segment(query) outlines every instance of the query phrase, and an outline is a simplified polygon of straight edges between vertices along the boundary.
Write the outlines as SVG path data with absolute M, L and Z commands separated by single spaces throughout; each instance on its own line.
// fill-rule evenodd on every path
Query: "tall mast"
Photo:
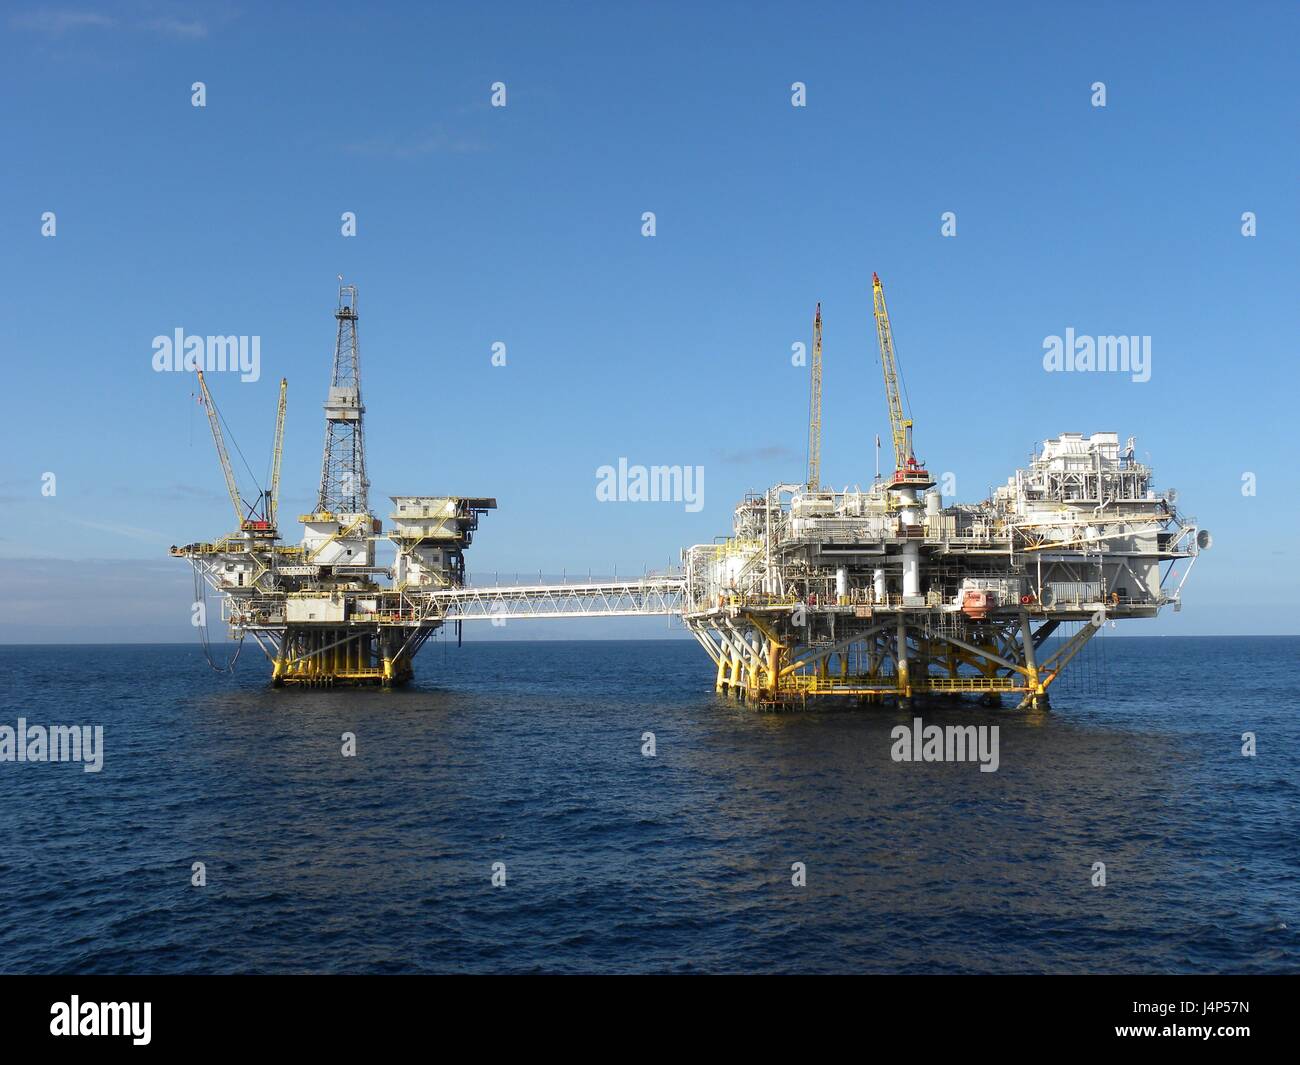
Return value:
M 808 472 L 807 487 L 810 492 L 820 491 L 820 484 L 822 381 L 822 330 L 820 308 L 820 301 L 816 307 L 813 329 L 813 349 L 810 390 L 808 457 Z
M 317 513 L 368 513 L 368 483 L 365 464 L 363 414 L 357 331 L 357 290 L 355 285 L 340 285 L 339 304 L 334 316 L 338 323 L 330 390 L 325 406 L 326 430 Z

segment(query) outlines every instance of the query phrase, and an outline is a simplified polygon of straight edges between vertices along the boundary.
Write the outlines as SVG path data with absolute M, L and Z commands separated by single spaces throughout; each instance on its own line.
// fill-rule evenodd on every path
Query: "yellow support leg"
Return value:
M 910 708 L 911 702 L 911 692 L 907 649 L 906 626 L 904 619 L 900 613 L 897 623 L 897 650 L 896 654 L 898 679 L 897 684 L 898 695 L 900 708 Z

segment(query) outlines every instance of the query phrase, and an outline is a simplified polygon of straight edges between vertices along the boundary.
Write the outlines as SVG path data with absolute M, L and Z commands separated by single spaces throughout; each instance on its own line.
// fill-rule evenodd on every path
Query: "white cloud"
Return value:
M 113 30 L 122 27 L 149 32 L 177 39 L 198 40 L 207 37 L 209 30 L 208 25 L 199 19 L 167 15 L 141 20 L 121 22 L 111 16 L 91 11 L 61 8 L 43 7 L 10 15 L 10 28 L 44 34 L 50 36 L 59 36 L 83 30 Z
M 81 526 L 112 535 L 124 537 L 149 543 L 163 544 L 169 541 L 156 530 L 141 528 L 113 523 L 88 521 L 72 517 L 71 522 Z
M 465 154 L 485 150 L 485 145 L 476 141 L 452 136 L 439 127 L 403 136 L 383 136 L 345 145 L 345 150 L 354 154 L 402 159 L 418 157 L 433 154 Z
M 32 31 L 54 35 L 85 29 L 108 29 L 115 26 L 115 20 L 108 16 L 93 12 L 46 8 L 42 8 L 11 15 L 10 22 L 12 28 Z
M 208 28 L 205 24 L 197 20 L 190 20 L 167 17 L 153 20 L 144 24 L 144 28 L 169 36 L 188 39 L 201 39 L 207 36 Z

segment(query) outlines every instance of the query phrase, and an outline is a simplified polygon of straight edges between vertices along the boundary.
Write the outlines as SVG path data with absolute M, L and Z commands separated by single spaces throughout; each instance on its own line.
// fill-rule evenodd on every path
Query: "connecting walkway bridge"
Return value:
M 462 620 L 497 620 L 539 618 L 682 615 L 685 578 L 679 574 L 626 580 L 607 580 L 569 583 L 502 586 L 470 586 L 428 593 L 426 597 L 443 622 Z

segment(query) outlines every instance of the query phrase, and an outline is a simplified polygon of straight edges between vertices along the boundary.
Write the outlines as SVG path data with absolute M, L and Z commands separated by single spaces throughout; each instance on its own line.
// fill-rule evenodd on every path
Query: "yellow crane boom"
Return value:
M 238 525 L 242 527 L 245 516 L 242 501 L 238 491 L 233 471 L 220 426 L 217 410 L 201 370 L 197 372 L 201 395 L 201 401 L 206 411 L 211 430 Z
M 915 458 L 912 440 L 912 420 L 905 416 L 890 324 L 882 284 L 877 274 L 873 273 L 874 314 L 877 330 L 890 419 L 895 461 L 894 486 L 928 487 L 934 483 Z
M 811 368 L 808 451 L 808 475 L 807 486 L 810 493 L 820 490 L 820 471 L 822 430 L 821 419 L 822 397 L 822 328 L 820 306 L 817 302 L 813 326 L 813 351 Z
M 273 446 L 271 480 L 267 505 L 267 518 L 272 530 L 277 529 L 278 496 L 279 490 L 284 426 L 287 402 L 287 379 L 281 379 Z
M 904 468 L 911 453 L 910 430 L 913 422 L 905 417 L 902 405 L 891 330 L 882 284 L 877 274 L 873 273 L 874 314 L 877 330 L 891 426 L 896 467 L 900 470 Z

